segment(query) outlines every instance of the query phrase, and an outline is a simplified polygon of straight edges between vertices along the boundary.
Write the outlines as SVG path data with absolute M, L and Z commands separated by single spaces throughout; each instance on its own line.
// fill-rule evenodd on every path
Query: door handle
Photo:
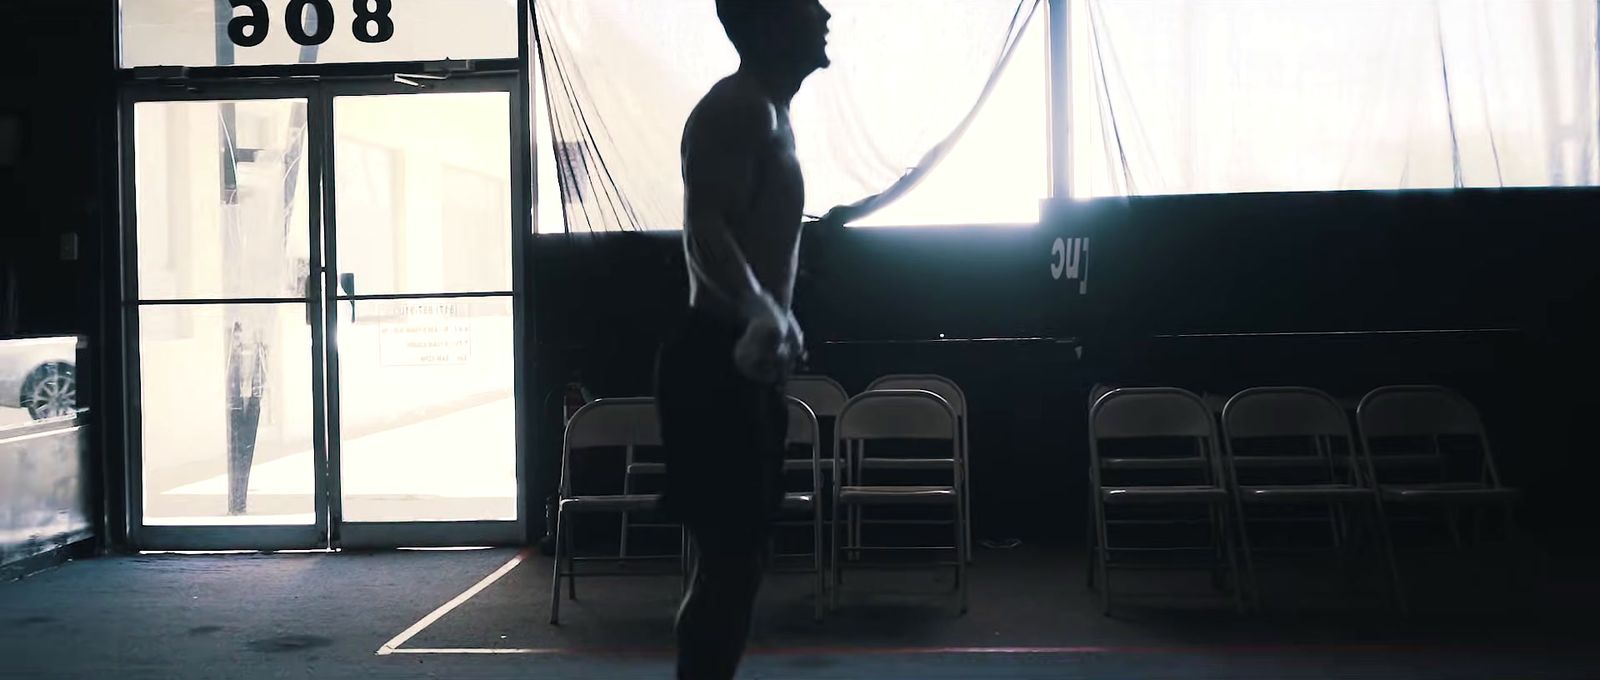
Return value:
M 356 321 L 356 301 L 354 298 L 356 295 L 356 278 L 354 273 L 341 273 L 339 276 L 339 286 L 343 293 L 350 298 L 351 311 L 350 320 L 352 324 Z

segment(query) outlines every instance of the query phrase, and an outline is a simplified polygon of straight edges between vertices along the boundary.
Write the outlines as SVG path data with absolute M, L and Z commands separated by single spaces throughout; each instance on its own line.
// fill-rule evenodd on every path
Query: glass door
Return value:
M 525 175 L 513 145 L 524 142 L 511 76 L 460 76 L 413 85 L 386 81 L 131 89 L 124 99 L 128 358 L 132 463 L 131 539 L 143 549 L 265 549 L 506 544 L 525 538 L 521 492 L 520 323 L 515 313 L 519 234 L 527 232 Z
M 321 361 L 323 337 L 318 260 L 321 155 L 309 134 L 312 91 L 298 85 L 263 88 L 133 92 L 124 98 L 125 215 L 129 217 L 124 308 L 129 335 L 130 450 L 138 453 L 132 466 L 131 531 L 135 544 L 150 549 L 309 548 L 327 544 L 328 522 Z
M 333 506 L 335 543 L 343 546 L 499 544 L 522 540 L 516 387 L 518 338 L 514 312 L 514 235 L 521 232 L 515 188 L 523 184 L 514 160 L 514 79 L 482 77 L 408 84 L 328 85 L 331 183 L 327 187 L 326 237 L 330 384 L 330 445 L 337 491 Z

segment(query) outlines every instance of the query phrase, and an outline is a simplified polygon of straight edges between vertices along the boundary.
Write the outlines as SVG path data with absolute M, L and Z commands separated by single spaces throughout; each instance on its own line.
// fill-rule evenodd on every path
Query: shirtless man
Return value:
M 689 279 L 689 309 L 684 326 L 663 345 L 657 366 L 657 397 L 668 461 L 663 508 L 687 527 L 697 555 L 691 585 L 677 615 L 678 680 L 727 680 L 734 677 L 748 634 L 752 609 L 762 575 L 770 522 L 782 499 L 782 461 L 787 422 L 783 381 L 803 352 L 803 337 L 791 310 L 805 193 L 789 118 L 789 104 L 807 75 L 830 64 L 824 49 L 829 15 L 818 0 L 715 0 L 718 16 L 742 60 L 738 71 L 715 84 L 691 113 L 683 135 L 681 156 L 685 195 L 684 245 Z

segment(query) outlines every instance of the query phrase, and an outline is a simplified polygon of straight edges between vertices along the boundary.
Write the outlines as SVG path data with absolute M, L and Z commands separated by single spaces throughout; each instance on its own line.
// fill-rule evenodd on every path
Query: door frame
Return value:
M 523 243 L 531 228 L 530 173 L 517 150 L 528 126 L 515 72 L 452 73 L 440 81 L 413 77 L 414 85 L 387 79 L 366 78 L 322 82 L 317 100 L 323 122 L 316 134 L 325 164 L 322 225 L 323 247 L 326 254 L 322 285 L 324 314 L 323 325 L 331 333 L 338 331 L 339 303 L 377 300 L 505 298 L 511 302 L 513 319 L 513 375 L 516 492 L 514 520 L 362 522 L 350 522 L 343 519 L 342 464 L 340 429 L 339 355 L 330 347 L 326 347 L 327 438 L 331 546 L 340 548 L 363 549 L 397 547 L 496 546 L 523 544 L 527 533 L 525 447 L 527 399 L 523 377 L 526 372 L 523 309 Z M 335 100 L 340 97 L 377 96 L 412 96 L 439 93 L 467 93 L 500 91 L 507 95 L 509 131 L 507 157 L 511 190 L 508 196 L 511 230 L 512 288 L 506 291 L 428 292 L 395 294 L 345 295 L 339 289 L 337 208 Z
M 123 432 L 127 475 L 127 535 L 131 546 L 143 550 L 265 550 L 312 549 L 327 546 L 329 516 L 323 499 L 328 496 L 323 418 L 326 411 L 323 390 L 317 387 L 325 382 L 318 358 L 325 333 L 315 306 L 322 297 L 320 279 L 308 274 L 320 268 L 321 186 L 317 179 L 323 173 L 322 151 L 310 142 L 316 93 L 311 82 L 280 81 L 268 83 L 197 83 L 181 87 L 141 83 L 124 86 L 119 94 L 123 295 L 117 300 L 124 330 L 122 347 L 126 409 Z M 143 415 L 139 313 L 144 306 L 246 304 L 291 304 L 305 305 L 311 322 L 313 414 L 313 523 L 308 525 L 145 525 L 144 518 Z M 299 99 L 307 104 L 307 142 L 304 155 L 307 173 L 308 269 L 306 297 L 240 298 L 204 298 L 144 301 L 139 296 L 137 169 L 135 106 L 149 102 L 253 101 Z
M 418 69 L 444 76 L 438 80 L 413 78 L 417 86 L 394 81 L 395 74 L 341 78 L 293 77 L 124 83 L 119 94 L 119 123 L 122 291 L 116 302 L 123 330 L 120 350 L 126 401 L 122 442 L 127 473 L 125 481 L 126 534 L 130 547 L 139 550 L 253 550 L 520 545 L 528 537 L 529 519 L 527 453 L 530 409 L 531 367 L 527 341 L 525 249 L 531 234 L 533 214 L 531 154 L 520 151 L 532 142 L 527 100 L 518 70 L 457 71 Z M 515 520 L 446 522 L 343 522 L 338 449 L 338 359 L 328 342 L 337 326 L 339 300 L 491 297 L 506 297 L 512 306 L 515 475 L 516 479 Z M 309 525 L 145 525 L 144 520 L 143 428 L 139 314 L 141 307 L 154 305 L 279 304 L 305 304 L 312 322 L 313 460 L 315 521 Z M 445 92 L 506 92 L 508 100 L 511 252 L 512 289 L 491 294 L 414 294 L 341 297 L 338 286 L 337 257 L 336 242 L 333 100 L 340 96 L 429 94 Z M 148 102 L 240 101 L 299 98 L 307 104 L 306 149 L 309 252 L 305 297 L 141 301 L 138 292 L 137 174 L 135 105 Z

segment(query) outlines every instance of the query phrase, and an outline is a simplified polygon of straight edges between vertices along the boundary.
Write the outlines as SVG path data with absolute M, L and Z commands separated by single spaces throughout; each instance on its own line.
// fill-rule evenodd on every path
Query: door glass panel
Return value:
M 346 0 L 261 0 L 266 27 L 259 39 L 242 25 L 257 16 L 241 1 L 236 9 L 219 0 L 120 0 L 120 65 L 124 68 L 160 65 L 197 66 L 311 64 L 468 59 L 515 58 L 517 54 L 517 0 L 401 0 L 388 3 L 366 0 L 359 16 L 355 4 Z M 299 44 L 288 29 L 292 8 L 300 8 L 299 26 L 308 45 Z M 392 23 L 392 33 L 387 40 L 368 42 L 356 37 L 378 38 L 385 18 Z M 229 24 L 241 19 L 240 32 L 244 45 L 230 38 Z M 324 27 L 316 5 L 323 5 L 328 25 Z M 314 40 L 325 32 L 324 42 Z
M 315 523 L 311 331 L 304 302 L 283 304 L 149 305 L 139 311 L 140 420 L 144 523 L 150 525 L 225 525 L 252 524 L 307 525 Z
M 338 269 L 352 285 L 344 294 L 425 294 L 511 291 L 510 97 L 505 92 L 343 97 L 335 98 L 335 160 Z
M 308 269 L 309 229 L 305 99 L 274 99 L 268 100 L 176 102 L 141 102 L 134 106 L 136 212 L 138 248 L 138 290 L 142 300 L 205 299 L 251 297 L 304 298 L 303 286 Z
M 357 522 L 390 521 L 515 520 L 518 516 L 514 403 L 513 303 L 510 297 L 386 300 L 340 302 L 338 330 L 341 483 L 344 519 Z

